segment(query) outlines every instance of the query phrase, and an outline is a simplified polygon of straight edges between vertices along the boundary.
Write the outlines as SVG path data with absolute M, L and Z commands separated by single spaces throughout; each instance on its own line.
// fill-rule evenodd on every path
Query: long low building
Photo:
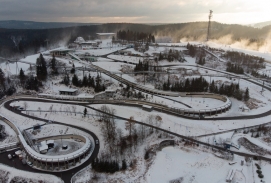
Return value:
M 79 90 L 76 89 L 61 89 L 60 91 L 59 89 L 59 94 L 62 95 L 70 95 L 74 96 L 77 95 L 77 91 Z

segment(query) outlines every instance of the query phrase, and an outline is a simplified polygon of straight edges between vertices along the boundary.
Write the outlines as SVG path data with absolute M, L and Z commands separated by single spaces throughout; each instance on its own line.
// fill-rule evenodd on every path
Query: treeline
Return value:
M 123 132 L 123 129 L 118 128 L 115 116 L 116 114 L 116 110 L 105 105 L 102 105 L 96 113 L 97 117 L 100 122 L 101 133 L 102 133 L 105 144 L 105 148 L 106 152 L 100 153 L 99 161 L 103 163 L 99 165 L 98 171 L 105 171 L 103 172 L 109 171 L 109 167 L 113 169 L 112 172 L 117 171 L 118 169 L 115 162 L 120 162 L 122 159 L 122 164 L 121 169 L 125 169 L 123 165 L 124 165 L 129 161 L 131 167 L 133 164 L 133 160 L 129 159 L 127 161 L 123 161 L 126 157 L 131 157 L 131 153 L 137 152 L 139 145 L 145 144 L 145 140 L 154 133 L 159 133 L 159 131 L 150 127 L 143 125 L 136 125 L 136 124 L 134 119 L 132 115 L 125 123 L 125 129 L 128 133 L 127 134 Z M 154 126 L 160 127 L 163 121 L 159 115 L 149 115 L 143 122 Z M 144 155 L 142 153 L 142 158 Z M 104 162 L 109 162 L 105 164 Z M 111 161 L 111 166 L 109 165 Z
M 98 73 L 96 77 L 97 78 L 91 77 L 90 73 L 87 77 L 86 75 L 81 79 L 80 80 L 76 74 L 74 74 L 72 78 L 72 84 L 77 87 L 90 87 L 94 88 L 94 91 L 97 92 L 105 91 L 106 88 L 104 84 L 102 84 L 101 77 Z M 65 74 L 64 79 L 63 77 L 62 83 L 66 85 L 67 87 L 70 83 L 70 78 L 68 74 Z
M 175 83 L 170 86 L 170 82 L 169 80 L 165 83 L 163 85 L 163 90 L 168 90 L 182 92 L 207 92 L 208 90 L 209 83 L 202 77 L 198 78 L 194 78 L 191 80 L 187 78 L 184 83 L 180 81 Z
M 24 88 L 28 90 L 32 90 L 39 91 L 39 87 L 43 85 L 42 84 L 40 81 L 38 81 L 37 77 L 33 76 L 34 75 L 26 76 L 23 70 L 21 68 L 19 75 L 19 77 L 22 88 Z
M 182 59 L 180 52 L 178 50 L 168 49 L 170 50 L 166 49 L 165 48 L 164 52 L 160 52 L 159 56 L 158 57 L 157 59 L 156 57 L 156 61 L 160 61 L 165 59 L 170 62 L 175 61 L 173 60 L 183 61 L 183 57 Z
M 48 75 L 47 69 L 47 65 L 45 60 L 42 54 L 39 54 L 41 55 L 37 58 L 36 63 L 36 73 L 38 80 L 46 80 L 47 78 L 47 73 Z
M 162 36 L 167 36 L 171 37 L 173 42 L 178 42 L 182 38 L 187 38 L 188 40 L 203 41 L 201 37 L 205 37 L 206 31 L 201 31 L 206 29 L 208 22 L 194 22 L 190 23 L 183 23 L 175 24 L 157 25 L 153 26 L 144 24 L 114 23 L 95 25 L 62 28 L 37 30 L 21 29 L 0 29 L 0 55 L 5 57 L 12 56 L 16 53 L 26 54 L 37 53 L 41 48 L 45 48 L 48 43 L 44 40 L 49 40 L 48 45 L 50 47 L 59 45 L 60 41 L 69 38 L 69 42 L 72 42 L 79 36 L 86 38 L 90 35 L 91 37 L 95 38 L 95 33 L 100 32 L 116 32 L 119 30 L 133 30 L 133 32 L 143 32 L 144 34 Z M 218 39 L 227 35 L 231 35 L 232 43 L 244 39 L 248 40 L 248 47 L 251 44 L 256 45 L 260 47 L 264 45 L 266 41 L 265 39 L 270 31 L 270 26 L 261 29 L 240 25 L 220 24 L 222 23 L 212 22 L 211 39 Z M 10 38 L 13 37 L 17 44 Z
M 194 58 L 196 54 L 197 50 L 196 51 L 196 46 L 193 45 L 189 43 L 187 45 L 188 53 L 190 56 Z
M 265 68 L 265 62 L 264 58 L 251 55 L 246 54 L 244 53 L 233 51 L 227 51 L 223 56 L 226 60 L 234 64 L 235 65 L 241 65 L 243 69 L 246 69 L 248 73 L 249 72 L 253 70 L 257 70 L 260 69 Z
M 15 85 L 13 81 L 11 81 L 9 77 L 7 79 L 4 73 L 0 67 L 0 100 L 3 96 L 7 95 L 9 96 L 16 92 L 16 90 Z
M 144 62 L 144 63 L 139 60 L 139 61 L 138 65 L 137 63 L 134 69 L 135 72 L 142 71 L 149 71 L 149 62 Z
M 209 91 L 212 93 L 216 93 L 221 95 L 225 95 L 229 97 L 233 97 L 237 99 L 238 100 L 242 100 L 246 101 L 249 100 L 249 90 L 247 87 L 245 91 L 244 91 L 239 88 L 239 84 L 235 84 L 231 83 L 231 85 L 225 85 L 223 84 L 218 88 L 215 84 L 213 80 L 209 88 Z
M 242 100 L 246 101 L 250 98 L 249 94 L 249 90 L 247 87 L 245 91 L 244 91 L 239 88 L 239 84 L 235 84 L 231 83 L 230 85 L 226 85 L 222 84 L 222 85 L 218 87 L 214 82 L 213 80 L 211 84 L 210 84 L 202 77 L 199 78 L 187 79 L 183 82 L 177 82 L 171 85 L 169 80 L 163 84 L 163 90 L 169 90 L 177 92 L 209 92 L 236 98 L 238 100 Z
M 244 74 L 244 69 L 238 65 L 236 64 L 232 64 L 229 62 L 227 62 L 227 66 L 226 71 L 229 72 L 235 73 L 238 74 Z
M 126 170 L 127 168 L 127 164 L 125 158 L 122 162 L 122 164 L 121 169 L 118 162 L 116 161 L 111 161 L 104 159 L 95 158 L 92 162 L 91 165 L 92 165 L 92 169 L 93 169 L 98 172 L 113 173 L 114 173 L 121 170 Z
M 200 56 L 197 62 L 199 65 L 204 65 L 205 63 L 205 57 Z
M 28 90 L 32 90 L 39 91 L 39 87 L 42 86 L 42 81 L 46 81 L 49 74 L 48 74 L 48 70 L 50 69 L 52 71 L 50 72 L 49 73 L 52 75 L 58 75 L 57 62 L 54 56 L 53 57 L 49 63 L 48 65 L 41 53 L 38 58 L 36 60 L 36 76 L 33 75 L 27 76 L 21 68 L 19 74 L 20 83 L 23 88 Z M 51 67 L 49 68 L 48 67 L 49 65 Z
M 259 72 L 252 70 L 251 73 L 252 76 L 262 78 L 271 78 L 267 75 L 265 74 L 260 74 Z
M 142 32 L 136 32 L 128 30 L 127 31 L 123 30 L 119 30 L 118 32 L 117 30 L 117 34 L 116 36 L 117 40 L 125 40 L 129 42 L 137 42 L 139 41 L 143 43 L 155 43 L 155 39 L 154 35 Z

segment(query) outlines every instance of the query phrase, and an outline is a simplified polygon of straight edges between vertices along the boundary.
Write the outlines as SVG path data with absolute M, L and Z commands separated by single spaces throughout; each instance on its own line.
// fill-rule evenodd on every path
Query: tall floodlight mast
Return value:
M 210 34 L 211 24 L 211 20 L 213 11 L 211 10 L 210 9 L 209 18 L 208 26 L 207 33 L 207 37 L 206 41 L 209 41 Z

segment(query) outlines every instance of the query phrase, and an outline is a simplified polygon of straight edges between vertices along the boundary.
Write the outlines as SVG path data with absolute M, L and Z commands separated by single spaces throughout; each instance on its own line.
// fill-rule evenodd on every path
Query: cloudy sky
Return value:
M 121 22 L 144 23 L 175 23 L 197 21 L 207 21 L 208 17 L 208 13 L 210 9 L 214 11 L 212 20 L 224 23 L 234 23 L 247 24 L 267 21 L 271 20 L 271 0 L 133 0 L 51 0 L 0 0 L 0 20 L 25 20 L 51 22 L 85 22 L 98 23 Z

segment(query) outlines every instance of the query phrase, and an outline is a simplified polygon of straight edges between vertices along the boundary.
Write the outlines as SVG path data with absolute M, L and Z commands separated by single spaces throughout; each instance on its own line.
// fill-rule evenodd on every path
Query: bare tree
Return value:
M 23 103 L 24 109 L 24 110 L 28 110 L 27 109 L 29 106 L 27 102 L 26 101 Z
M 53 108 L 53 104 L 49 107 L 49 110 L 52 114 Z
M 115 109 L 107 107 L 108 106 L 104 105 L 99 109 L 103 112 L 100 112 L 100 119 L 102 120 L 101 129 L 102 133 L 104 137 L 105 143 L 106 141 L 109 147 L 109 149 L 111 152 L 115 149 L 114 147 L 117 139 L 116 126 L 114 117 L 115 113 Z M 114 153 L 116 153 L 115 150 Z
M 38 107 L 38 110 L 40 113 L 41 116 L 41 107 Z
M 155 117 L 155 125 L 156 127 L 160 127 L 162 123 L 162 117 L 158 115 L 156 116 Z M 158 133 L 158 129 L 156 129 L 156 133 Z
M 134 118 L 132 115 L 127 122 L 125 124 L 125 129 L 128 130 L 129 130 L 129 135 L 131 139 L 132 131 L 133 129 L 134 131 L 135 120 L 134 122 Z
M 72 105 L 72 110 L 76 117 L 76 106 L 74 105 Z
M 155 116 L 153 115 L 149 115 L 147 118 L 146 123 L 152 126 L 153 126 L 153 125 L 155 121 Z M 152 133 L 153 131 L 153 127 L 149 127 L 149 131 L 150 129 L 149 133 Z

